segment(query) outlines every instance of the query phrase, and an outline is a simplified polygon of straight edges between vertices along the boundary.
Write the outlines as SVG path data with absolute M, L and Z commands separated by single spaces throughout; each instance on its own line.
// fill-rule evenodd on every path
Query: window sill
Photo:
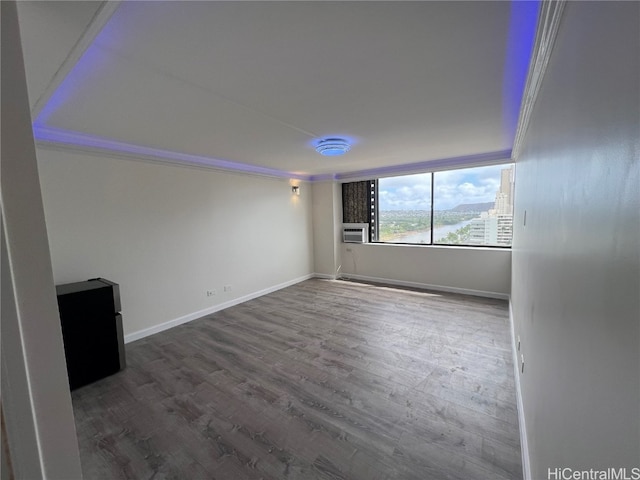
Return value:
M 368 242 L 370 243 L 356 244 L 354 245 L 373 245 L 389 247 L 402 247 L 435 248 L 453 249 L 476 250 L 488 250 L 492 251 L 499 250 L 505 250 L 510 251 L 513 246 L 500 246 L 478 245 L 464 245 L 442 244 L 425 244 L 403 243 L 379 242 Z

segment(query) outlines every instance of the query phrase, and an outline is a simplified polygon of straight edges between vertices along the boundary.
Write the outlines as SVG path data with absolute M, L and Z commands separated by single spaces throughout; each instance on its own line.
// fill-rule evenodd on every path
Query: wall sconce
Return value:
M 299 196 L 300 194 L 300 187 L 296 185 L 291 187 L 292 194 L 295 195 Z

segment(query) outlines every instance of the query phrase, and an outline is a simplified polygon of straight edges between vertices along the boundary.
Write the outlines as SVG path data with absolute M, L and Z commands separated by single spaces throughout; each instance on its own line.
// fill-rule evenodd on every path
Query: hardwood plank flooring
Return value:
M 127 345 L 127 368 L 120 373 L 72 392 L 72 396 L 85 479 L 332 479 L 370 480 L 403 479 L 521 479 L 522 471 L 507 306 L 505 301 L 315 278 Z

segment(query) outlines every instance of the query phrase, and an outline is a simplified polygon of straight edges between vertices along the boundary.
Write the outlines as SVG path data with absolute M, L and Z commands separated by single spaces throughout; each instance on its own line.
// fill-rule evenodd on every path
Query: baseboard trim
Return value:
M 476 296 L 506 300 L 509 300 L 509 295 L 501 293 L 468 289 L 438 285 L 384 278 L 359 275 L 355 274 L 340 274 L 337 279 L 344 279 L 380 283 L 415 288 L 461 294 Z
M 316 277 L 316 274 L 309 274 L 304 276 L 245 295 L 213 306 L 202 310 L 185 315 L 151 327 L 133 332 L 124 336 L 124 344 L 129 343 L 169 329 L 189 322 L 205 316 L 245 302 L 276 291 Z
M 514 322 L 512 304 L 511 299 L 509 299 L 509 318 L 511 334 L 514 366 L 514 374 L 517 405 L 519 426 L 523 474 L 523 480 L 531 480 L 531 474 L 529 452 L 523 403 L 520 379 L 520 372 Z

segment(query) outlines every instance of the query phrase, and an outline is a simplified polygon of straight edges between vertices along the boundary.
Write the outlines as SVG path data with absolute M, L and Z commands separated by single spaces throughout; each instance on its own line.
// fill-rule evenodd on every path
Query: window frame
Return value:
M 513 226 L 511 233 L 511 245 L 505 245 L 462 244 L 440 243 L 434 243 L 435 181 L 435 174 L 441 172 L 469 169 L 493 166 L 500 166 L 505 167 L 510 166 L 513 170 L 513 174 L 514 192 L 515 190 L 515 162 L 510 161 L 503 163 L 494 163 L 482 165 L 461 165 L 454 168 L 448 168 L 401 174 L 375 178 L 371 183 L 375 182 L 375 194 L 372 193 L 371 202 L 372 213 L 375 209 L 375 216 L 370 224 L 369 233 L 371 243 L 382 245 L 397 245 L 427 247 L 446 247 L 471 248 L 512 249 L 513 241 Z M 430 241 L 429 243 L 393 242 L 387 242 L 379 240 L 380 227 L 379 196 L 379 180 L 383 178 L 389 178 L 404 177 L 416 174 L 426 174 L 430 174 Z

